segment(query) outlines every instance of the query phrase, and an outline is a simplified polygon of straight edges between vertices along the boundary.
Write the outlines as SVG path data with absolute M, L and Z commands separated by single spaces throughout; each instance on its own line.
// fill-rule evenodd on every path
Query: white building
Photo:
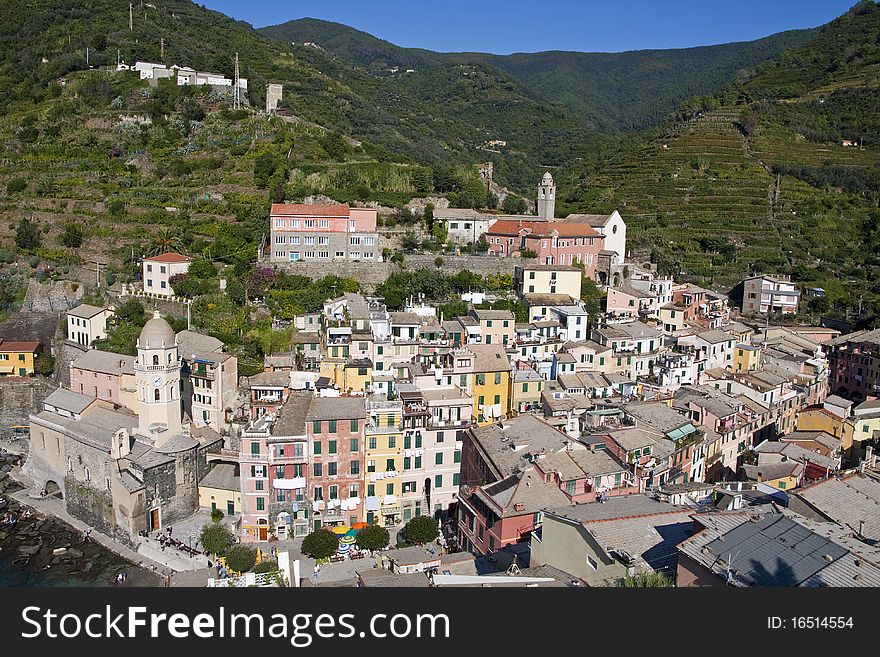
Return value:
M 81 304 L 67 312 L 67 339 L 83 346 L 89 346 L 96 340 L 107 338 L 107 321 L 114 315 L 113 308 L 102 308 L 85 304 Z
M 174 295 L 170 282 L 171 276 L 187 273 L 191 262 L 191 258 L 172 252 L 144 259 L 142 264 L 143 274 L 143 289 L 145 293 L 169 297 Z
M 489 214 L 480 213 L 473 209 L 446 208 L 434 210 L 434 219 L 445 223 L 448 233 L 448 239 L 457 245 L 463 245 L 476 242 L 481 235 L 485 234 L 494 223 L 498 220 L 498 216 Z
M 617 254 L 621 262 L 625 262 L 626 250 L 626 224 L 617 210 L 608 215 L 590 214 L 571 214 L 561 221 L 568 223 L 586 223 L 604 237 L 604 251 L 613 251 Z

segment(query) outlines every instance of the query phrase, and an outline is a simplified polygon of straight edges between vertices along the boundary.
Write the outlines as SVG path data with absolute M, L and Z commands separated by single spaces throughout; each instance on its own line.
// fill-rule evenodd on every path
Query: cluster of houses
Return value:
M 487 227 L 486 235 L 500 257 L 524 250 L 553 254 L 515 267 L 514 291 L 525 314 L 470 303 L 467 314 L 450 318 L 421 301 L 391 312 L 381 298 L 348 293 L 326 301 L 321 311 L 296 317 L 289 351 L 266 356 L 263 373 L 239 379 L 236 359 L 216 339 L 187 330 L 176 333 L 158 313 L 142 328 L 135 357 L 89 349 L 70 363 L 70 384 L 48 395 L 43 410 L 32 415 L 28 473 L 44 491 L 60 491 L 70 514 L 129 544 L 203 508 L 229 515 L 242 542 L 295 539 L 319 529 L 374 523 L 394 529 L 423 514 L 442 520 L 446 540 L 473 556 L 510 562 L 513 576 L 531 575 L 536 585 L 607 585 L 636 573 L 662 572 L 684 585 L 864 586 L 880 583 L 876 506 L 880 499 L 875 453 L 880 439 L 879 333 L 870 330 L 847 335 L 823 327 L 743 325 L 723 294 L 659 276 L 650 269 L 624 263 L 626 227 L 618 213 L 553 219 L 554 188 L 549 174 L 541 182 L 537 218 L 502 219 Z M 272 259 L 378 259 L 375 210 L 343 206 L 275 204 L 270 215 Z M 365 573 L 360 586 L 481 585 L 468 564 L 459 576 L 446 555 L 440 576 L 429 558 L 404 567 L 395 552 L 384 574 Z M 105 335 L 113 309 L 80 305 L 67 314 L 68 341 L 87 348 Z M 744 282 L 744 299 L 773 312 L 798 296 L 781 279 L 758 277 Z M 190 260 L 175 253 L 144 259 L 144 290 L 167 295 L 171 276 L 186 271 Z M 580 294 L 584 275 L 597 277 L 597 263 L 607 256 L 607 309 L 601 317 L 590 318 Z M 806 560 L 792 570 L 769 569 L 797 558 Z M 810 541 L 809 560 L 795 545 Z
M 189 67 L 139 61 L 130 66 L 123 63 L 117 64 L 117 70 L 128 70 L 137 72 L 141 80 L 156 80 L 170 78 L 174 78 L 179 86 L 199 86 L 206 85 L 218 87 L 235 87 L 235 81 L 221 74 L 198 71 Z M 240 89 L 247 91 L 247 79 L 239 77 L 238 84 Z

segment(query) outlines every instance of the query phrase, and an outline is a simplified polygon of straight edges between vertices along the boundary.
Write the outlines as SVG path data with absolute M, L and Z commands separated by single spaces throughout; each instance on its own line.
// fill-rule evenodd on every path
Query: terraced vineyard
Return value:
M 608 164 L 600 173 L 581 179 L 581 195 L 600 200 L 606 210 L 617 206 L 627 219 L 632 247 L 650 257 L 670 273 L 691 275 L 704 283 L 730 287 L 752 271 L 790 271 L 797 265 L 835 260 L 839 265 L 856 238 L 858 221 L 870 205 L 845 194 L 829 194 L 793 177 L 773 174 L 774 165 L 869 167 L 880 161 L 880 151 L 813 143 L 779 125 L 763 119 L 756 130 L 747 138 L 738 126 L 748 107 L 734 106 L 704 112 L 690 120 L 680 123 L 638 151 Z

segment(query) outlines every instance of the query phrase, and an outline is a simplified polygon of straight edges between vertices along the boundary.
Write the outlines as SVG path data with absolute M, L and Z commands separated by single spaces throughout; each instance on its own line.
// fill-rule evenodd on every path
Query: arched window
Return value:
M 158 354 L 154 354 L 153 357 L 153 365 L 159 365 L 159 358 Z
M 158 388 L 157 387 L 154 391 L 154 399 L 155 401 L 159 401 L 160 399 L 160 389 Z

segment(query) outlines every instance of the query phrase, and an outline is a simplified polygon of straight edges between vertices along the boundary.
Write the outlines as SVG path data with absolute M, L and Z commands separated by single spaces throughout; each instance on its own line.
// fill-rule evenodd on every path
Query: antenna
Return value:
M 235 59 L 234 80 L 233 103 L 233 109 L 238 111 L 241 107 L 240 84 L 239 58 L 238 52 L 236 52 Z

